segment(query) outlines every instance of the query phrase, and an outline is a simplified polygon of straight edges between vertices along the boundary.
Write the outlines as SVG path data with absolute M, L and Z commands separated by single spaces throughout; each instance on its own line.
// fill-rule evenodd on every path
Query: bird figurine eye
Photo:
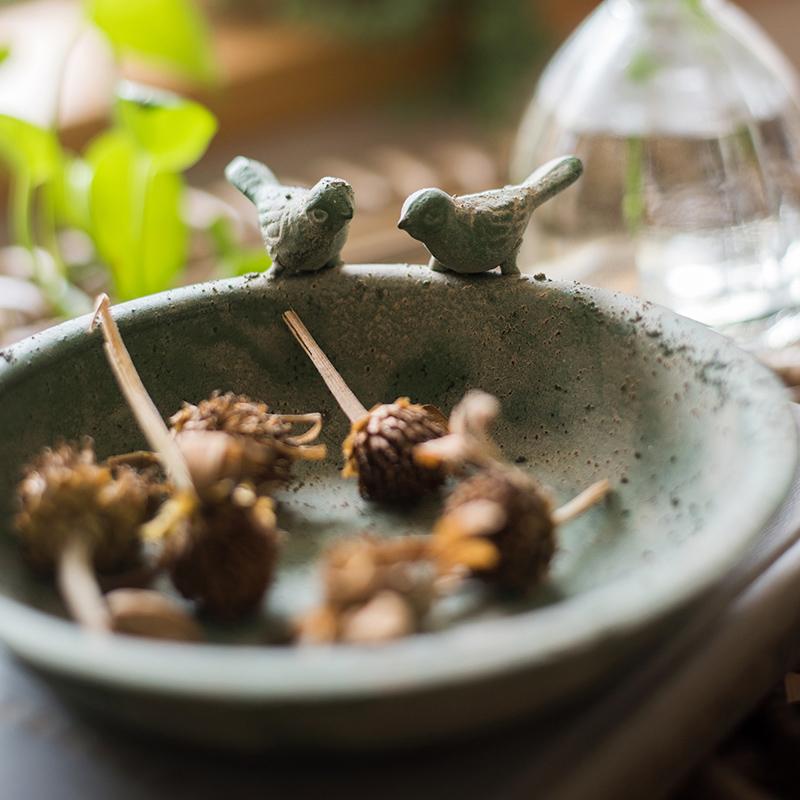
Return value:
M 309 211 L 309 216 L 312 221 L 318 224 L 324 223 L 328 218 L 328 212 L 321 208 L 314 208 Z

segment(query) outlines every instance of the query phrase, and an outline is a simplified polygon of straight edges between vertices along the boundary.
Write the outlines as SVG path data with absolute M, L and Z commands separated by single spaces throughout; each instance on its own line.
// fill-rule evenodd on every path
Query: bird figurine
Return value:
M 282 185 L 267 166 L 255 160 L 239 156 L 229 163 L 225 171 L 226 179 L 256 206 L 264 244 L 273 264 L 269 275 L 291 274 L 316 271 L 322 268 L 342 264 L 340 254 L 347 237 L 349 223 L 354 214 L 354 193 L 349 183 L 341 178 L 323 177 L 310 189 Z
M 582 162 L 577 157 L 567 156 L 547 162 L 520 184 L 463 196 L 452 196 L 437 188 L 421 189 L 409 196 L 403 206 L 398 227 L 423 243 L 431 254 L 430 267 L 435 270 L 471 274 L 484 272 L 499 266 L 504 275 L 518 275 L 517 256 L 529 219 L 536 208 L 574 182 L 583 172 Z

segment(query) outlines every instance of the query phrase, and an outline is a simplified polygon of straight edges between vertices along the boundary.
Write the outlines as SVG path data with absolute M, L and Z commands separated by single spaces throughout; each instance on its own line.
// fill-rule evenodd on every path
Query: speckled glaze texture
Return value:
M 55 437 L 92 434 L 102 455 L 143 445 L 105 363 L 98 333 L 86 335 L 86 319 L 70 322 L 25 341 L 0 357 L 0 636 L 74 701 L 131 725 L 183 739 L 239 747 L 371 747 L 415 743 L 478 730 L 526 713 L 540 713 L 606 682 L 731 567 L 781 503 L 795 466 L 795 429 L 783 390 L 770 373 L 726 340 L 695 323 L 630 298 L 574 285 L 494 274 L 467 278 L 401 265 L 345 268 L 275 281 L 254 277 L 190 287 L 127 304 L 114 311 L 143 378 L 164 416 L 218 388 L 263 397 L 276 411 L 325 411 L 325 438 L 332 456 L 323 464 L 301 465 L 299 483 L 281 494 L 280 526 L 291 532 L 268 612 L 235 629 L 211 631 L 213 644 L 188 647 L 129 639 L 95 640 L 66 623 L 51 588 L 30 577 L 8 532 L 13 488 L 22 462 Z M 559 502 L 596 479 L 608 476 L 616 488 L 608 502 L 564 528 L 550 579 L 525 605 L 496 603 L 476 614 L 465 607 L 435 623 L 442 629 L 377 649 L 260 647 L 271 617 L 314 605 L 316 586 L 311 563 L 327 540 L 363 528 L 388 536 L 427 529 L 438 508 L 434 499 L 409 514 L 380 510 L 359 498 L 356 483 L 339 479 L 339 448 L 348 424 L 280 318 L 290 306 L 298 312 L 365 406 L 406 395 L 449 411 L 467 388 L 478 387 L 498 395 L 504 406 L 496 435 L 508 458 L 552 486 Z

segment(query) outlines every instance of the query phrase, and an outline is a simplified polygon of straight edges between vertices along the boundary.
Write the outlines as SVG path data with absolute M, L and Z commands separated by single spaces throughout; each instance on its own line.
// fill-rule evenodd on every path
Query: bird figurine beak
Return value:
M 408 221 L 406 217 L 402 217 L 398 222 L 397 224 L 397 228 L 401 230 L 406 230 L 408 226 Z

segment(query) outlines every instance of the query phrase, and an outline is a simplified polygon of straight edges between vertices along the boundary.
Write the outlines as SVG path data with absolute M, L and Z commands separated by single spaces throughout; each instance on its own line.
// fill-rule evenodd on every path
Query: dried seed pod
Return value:
M 595 483 L 568 504 L 555 511 L 548 493 L 528 474 L 502 462 L 488 431 L 499 410 L 499 402 L 488 394 L 474 391 L 467 394 L 451 414 L 449 435 L 415 448 L 414 457 L 424 463 L 463 472 L 467 466 L 477 467 L 479 471 L 462 481 L 448 498 L 443 512 L 434 529 L 432 546 L 443 568 L 464 571 L 493 583 L 503 589 L 518 593 L 525 592 L 545 577 L 557 547 L 556 527 L 581 513 L 604 497 L 610 489 L 606 480 Z
M 170 420 L 171 427 L 187 457 L 191 469 L 195 451 L 186 452 L 184 443 L 192 438 L 186 435 L 195 432 L 220 432 L 228 434 L 229 451 L 221 456 L 228 470 L 236 470 L 237 474 L 229 476 L 239 482 L 246 479 L 264 491 L 272 484 L 286 483 L 290 479 L 292 463 L 297 460 L 320 460 L 326 456 L 325 445 L 313 443 L 318 437 L 322 427 L 321 413 L 291 415 L 270 413 L 266 404 L 243 395 L 216 392 L 196 405 L 186 403 Z M 294 434 L 296 424 L 310 424 L 310 428 L 302 434 Z
M 412 450 L 417 445 L 447 434 L 447 421 L 443 414 L 433 406 L 412 404 L 407 397 L 398 398 L 394 403 L 376 405 L 368 412 L 349 388 L 294 311 L 288 311 L 283 314 L 284 320 L 317 369 L 336 400 L 351 422 L 351 431 L 343 444 L 343 451 L 345 458 L 344 477 L 358 477 L 361 496 L 369 500 L 392 503 L 413 501 L 438 488 L 444 482 L 445 474 L 439 465 L 428 465 L 415 461 Z
M 120 468 L 115 476 L 109 466 L 97 464 L 91 441 L 86 440 L 80 445 L 63 443 L 43 451 L 25 470 L 18 488 L 19 511 L 15 518 L 15 526 L 22 540 L 27 559 L 34 568 L 45 571 L 56 570 L 59 589 L 72 616 L 85 627 L 100 631 L 109 630 L 109 618 L 94 573 L 94 568 L 105 571 L 121 569 L 133 563 L 139 556 L 139 528 L 147 516 L 147 492 L 143 481 L 129 468 Z
M 437 571 L 430 554 L 429 537 L 413 536 L 384 539 L 363 535 L 340 540 L 332 545 L 323 556 L 322 573 L 324 600 L 322 606 L 306 615 L 299 621 L 298 634 L 300 641 L 308 643 L 326 643 L 338 641 L 353 643 L 374 643 L 404 636 L 418 631 L 436 593 Z
M 176 440 L 171 436 L 141 381 L 125 347 L 110 311 L 107 296 L 98 299 L 96 317 L 101 322 L 106 343 L 105 351 L 118 383 L 148 441 L 158 455 L 175 492 L 142 533 L 147 538 L 162 538 L 165 542 L 164 558 L 175 586 L 184 596 L 195 601 L 200 609 L 212 616 L 231 619 L 253 610 L 269 586 L 276 562 L 278 537 L 273 502 L 267 498 L 259 498 L 252 486 L 233 483 L 228 473 L 211 475 L 204 486 L 197 486 L 187 458 Z M 219 464 L 229 466 L 229 442 L 239 439 L 221 431 L 187 431 L 182 434 L 201 444 L 222 443 Z M 221 485 L 225 487 L 225 492 L 211 491 Z
M 97 463 L 92 443 L 87 439 L 79 445 L 64 443 L 45 449 L 25 468 L 18 490 L 20 509 L 14 522 L 24 544 L 26 556 L 33 568 L 52 572 L 66 543 L 76 536 L 83 537 L 92 555 L 92 562 L 99 571 L 114 571 L 131 565 L 138 558 L 140 541 L 137 533 L 147 514 L 147 490 L 144 483 L 132 469 L 121 467 L 113 471 L 110 467 Z
M 229 499 L 219 503 L 204 503 L 189 521 L 183 533 L 169 538 L 165 548 L 165 561 L 174 586 L 186 598 L 195 601 L 201 612 L 220 620 L 235 620 L 256 609 L 272 580 L 277 560 L 279 540 L 273 502 L 270 498 L 252 496 L 252 502 L 241 503 L 243 492 L 239 491 L 240 501 Z
M 140 589 L 117 589 L 105 595 L 110 615 L 111 627 L 114 632 L 135 636 L 176 641 L 199 642 L 205 639 L 202 629 L 192 617 L 176 602 L 160 592 Z
M 366 414 L 352 424 L 351 432 L 342 445 L 346 461 L 343 473 L 343 477 L 358 477 L 359 492 L 365 499 L 395 502 L 415 499 L 438 488 L 445 479 L 445 471 L 439 467 L 421 468 L 413 459 L 413 449 L 416 445 L 442 436 L 448 432 L 441 413 L 428 406 L 412 404 L 408 398 L 402 396 L 393 403 L 376 405 Z
M 520 471 L 496 467 L 484 470 L 462 481 L 448 498 L 443 513 L 434 530 L 435 547 L 438 556 L 446 567 L 464 567 L 476 576 L 488 580 L 509 591 L 520 592 L 539 582 L 546 574 L 557 546 L 555 525 L 552 518 L 552 502 L 537 482 Z
M 143 482 L 148 495 L 148 517 L 153 516 L 161 505 L 169 496 L 172 491 L 172 487 L 166 479 L 165 473 L 158 458 L 154 452 L 142 450 L 111 456 L 105 460 L 104 464 L 110 468 L 113 476 L 116 477 L 126 470 L 133 470 Z

